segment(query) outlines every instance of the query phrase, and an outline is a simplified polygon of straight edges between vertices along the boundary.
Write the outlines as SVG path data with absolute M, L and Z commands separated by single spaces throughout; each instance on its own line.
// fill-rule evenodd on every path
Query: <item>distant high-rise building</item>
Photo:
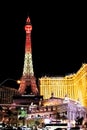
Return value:
M 25 29 L 26 33 L 26 37 L 25 50 L 24 66 L 23 70 L 23 74 L 20 80 L 20 85 L 18 91 L 20 94 L 25 94 L 27 91 L 27 93 L 31 93 L 35 95 L 39 94 L 38 93 L 38 90 L 36 82 L 36 78 L 35 78 L 33 69 L 32 56 L 31 41 L 31 35 L 32 27 L 29 16 L 26 21 Z

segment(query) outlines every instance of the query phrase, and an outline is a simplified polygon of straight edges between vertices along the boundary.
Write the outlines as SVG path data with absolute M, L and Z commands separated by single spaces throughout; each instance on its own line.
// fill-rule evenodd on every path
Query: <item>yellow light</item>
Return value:
M 19 80 L 17 80 L 17 82 L 19 85 L 21 81 Z

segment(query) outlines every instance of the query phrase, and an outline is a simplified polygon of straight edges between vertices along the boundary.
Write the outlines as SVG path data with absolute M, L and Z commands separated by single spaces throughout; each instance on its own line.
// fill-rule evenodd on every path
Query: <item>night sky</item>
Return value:
M 2 5 L 4 8 L 0 12 L 0 82 L 1 82 L 7 78 L 18 79 L 20 79 L 22 75 L 24 61 L 25 41 L 25 32 L 24 28 L 26 21 L 27 16 L 29 16 L 31 20 L 32 28 L 31 38 L 32 42 L 32 55 L 34 72 L 35 76 L 37 79 L 41 77 L 46 75 L 49 76 L 64 76 L 72 73 L 76 73 L 79 70 L 83 63 L 87 63 L 87 49 L 86 45 L 87 41 L 87 23 L 86 16 L 87 16 L 86 12 L 85 3 L 84 4 L 80 3 L 53 3 L 51 2 L 47 4 L 47 3 L 39 3 L 32 2 L 32 4 L 30 3 L 25 3 L 19 6 L 18 4 L 11 3 L 9 3 L 13 5 L 5 7 L 4 6 L 4 4 Z

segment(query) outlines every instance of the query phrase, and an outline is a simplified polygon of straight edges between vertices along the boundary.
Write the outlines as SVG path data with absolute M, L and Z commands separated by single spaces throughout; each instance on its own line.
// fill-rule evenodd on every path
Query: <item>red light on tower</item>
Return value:
M 26 33 L 31 33 L 32 27 L 30 22 L 30 18 L 28 17 L 26 21 L 25 29 Z

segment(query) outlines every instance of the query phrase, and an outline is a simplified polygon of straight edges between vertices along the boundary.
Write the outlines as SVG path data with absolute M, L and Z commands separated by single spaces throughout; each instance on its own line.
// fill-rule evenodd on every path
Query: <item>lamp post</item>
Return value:
M 0 87 L 1 86 L 8 81 L 14 81 L 18 84 L 20 84 L 20 80 L 16 80 L 11 78 L 8 78 L 4 80 L 0 83 Z

